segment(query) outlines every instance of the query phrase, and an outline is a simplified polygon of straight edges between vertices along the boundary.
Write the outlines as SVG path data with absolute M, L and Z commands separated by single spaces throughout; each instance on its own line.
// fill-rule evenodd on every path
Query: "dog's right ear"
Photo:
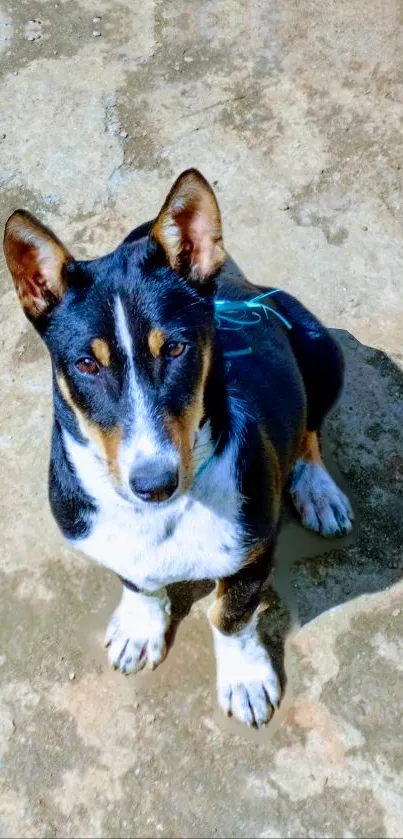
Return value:
M 18 210 L 11 215 L 6 224 L 4 238 L 4 251 L 7 265 L 12 276 L 20 302 L 27 317 L 36 325 L 44 317 L 48 316 L 61 299 L 67 287 L 65 276 L 65 267 L 73 258 L 53 233 L 25 210 Z

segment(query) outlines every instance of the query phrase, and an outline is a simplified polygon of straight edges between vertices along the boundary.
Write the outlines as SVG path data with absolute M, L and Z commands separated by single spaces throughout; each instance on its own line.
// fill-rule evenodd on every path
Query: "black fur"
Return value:
M 65 451 L 59 422 L 55 419 L 52 435 L 52 450 L 49 474 L 49 495 L 52 512 L 63 534 L 69 539 L 78 539 L 87 535 L 90 529 L 92 514 L 96 512 L 96 506 L 93 500 L 85 492 L 78 481 L 75 473 L 70 465 Z

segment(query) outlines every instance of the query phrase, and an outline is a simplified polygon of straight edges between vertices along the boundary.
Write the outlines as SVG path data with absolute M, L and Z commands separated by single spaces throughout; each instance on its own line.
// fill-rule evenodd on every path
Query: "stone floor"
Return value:
M 173 592 L 179 617 L 186 615 L 167 660 L 155 674 L 124 678 L 108 669 L 100 641 L 104 623 L 120 592 L 112 576 L 71 551 L 60 537 L 47 509 L 46 486 L 51 411 L 50 366 L 42 345 L 21 314 L 3 263 L 0 294 L 1 388 L 0 421 L 1 475 L 0 833 L 4 837 L 402 837 L 403 828 L 402 656 L 403 452 L 403 205 L 402 4 L 397 0 L 323 0 L 140 0 L 0 0 L 1 121 L 0 142 L 1 222 L 20 205 L 50 224 L 77 256 L 92 257 L 113 248 L 134 225 L 154 215 L 177 173 L 195 165 L 214 183 L 222 209 L 227 247 L 251 279 L 293 291 L 334 330 L 345 351 L 348 375 L 344 396 L 328 427 L 328 457 L 353 497 L 358 519 L 355 533 L 347 540 L 326 542 L 308 535 L 287 511 L 263 622 L 280 664 L 284 654 L 288 688 L 281 710 L 265 732 L 249 732 L 222 718 L 215 707 L 211 642 L 205 618 L 209 588 L 180 586 Z

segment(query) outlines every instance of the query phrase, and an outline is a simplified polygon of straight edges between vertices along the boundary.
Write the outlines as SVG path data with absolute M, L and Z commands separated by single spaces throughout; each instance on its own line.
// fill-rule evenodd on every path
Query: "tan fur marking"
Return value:
M 160 354 L 161 350 L 165 342 L 165 337 L 162 331 L 157 329 L 152 329 L 148 336 L 148 345 L 151 353 L 156 359 Z
M 260 427 L 259 429 L 264 451 L 265 460 L 268 465 L 268 472 L 271 482 L 271 497 L 273 502 L 271 512 L 273 522 L 277 521 L 280 512 L 282 497 L 283 484 L 287 478 L 282 473 L 276 450 L 270 438 L 264 428 Z
M 246 606 L 245 611 L 243 611 L 242 604 L 247 598 L 249 586 L 247 582 L 243 587 L 242 583 L 234 588 L 231 578 L 218 581 L 215 600 L 208 610 L 208 616 L 211 623 L 219 630 L 227 634 L 231 634 L 240 631 L 246 624 L 251 616 L 251 609 Z
M 91 349 L 95 357 L 104 367 L 108 367 L 110 365 L 111 357 L 109 345 L 105 339 L 96 338 L 92 341 L 91 345 Z
M 306 430 L 303 437 L 300 451 L 298 457 L 303 460 L 322 465 L 323 461 L 321 456 L 318 436 L 316 432 Z
M 222 617 L 225 606 L 225 598 L 228 588 L 228 582 L 225 580 L 218 580 L 217 587 L 215 593 L 215 600 L 208 610 L 209 621 L 220 630 L 222 623 Z
M 199 427 L 204 414 L 204 394 L 206 383 L 211 361 L 211 347 L 209 343 L 204 349 L 201 376 L 193 400 L 186 408 L 180 417 L 168 417 L 167 422 L 168 431 L 174 444 L 180 452 L 182 461 L 182 467 L 186 482 L 190 484 L 193 478 L 192 457 L 195 435 Z
M 115 479 L 120 480 L 120 475 L 118 461 L 119 448 L 122 438 L 122 430 L 118 427 L 105 431 L 94 424 L 89 424 L 89 435 L 95 443 L 104 454 L 108 467 L 109 472 Z
M 102 429 L 87 418 L 82 410 L 74 401 L 67 383 L 63 376 L 58 376 L 57 380 L 60 391 L 64 399 L 76 417 L 80 430 L 83 436 L 94 444 L 100 452 L 107 464 L 108 470 L 112 477 L 119 481 L 120 477 L 118 462 L 118 456 L 119 448 L 122 438 L 122 430 L 117 426 L 111 429 L 106 430 Z
M 243 562 L 243 567 L 251 565 L 261 559 L 262 555 L 267 549 L 271 540 L 267 539 L 266 542 L 263 541 L 259 543 L 252 546 Z

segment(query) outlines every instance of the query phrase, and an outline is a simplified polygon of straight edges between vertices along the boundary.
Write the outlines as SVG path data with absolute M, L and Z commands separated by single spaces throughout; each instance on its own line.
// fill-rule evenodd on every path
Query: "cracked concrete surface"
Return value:
M 359 516 L 351 538 L 328 543 L 303 532 L 288 510 L 281 536 L 275 577 L 268 589 L 262 623 L 280 663 L 284 649 L 288 688 L 281 712 L 265 733 L 248 732 L 221 718 L 214 705 L 212 647 L 205 618 L 209 588 L 178 586 L 173 593 L 179 616 L 185 616 L 167 660 L 155 674 L 125 678 L 109 670 L 99 641 L 120 589 L 111 575 L 71 551 L 59 535 L 48 511 L 46 488 L 51 409 L 49 363 L 43 347 L 19 310 L 5 267 L 1 264 L 1 381 L 0 430 L 1 466 L 0 832 L 2 836 L 195 837 L 400 837 L 403 830 L 402 694 L 403 413 L 402 58 L 403 19 L 401 2 L 286 0 L 201 0 L 197 2 L 136 0 L 0 0 L 1 121 L 0 126 L 1 223 L 19 205 L 37 214 L 81 257 L 96 256 L 115 246 L 125 233 L 157 211 L 173 178 L 186 166 L 198 166 L 215 185 L 222 209 L 227 248 L 252 280 L 279 285 L 296 294 L 334 329 L 346 353 L 347 381 L 343 399 L 328 424 L 327 448 L 331 466 L 348 487 Z

